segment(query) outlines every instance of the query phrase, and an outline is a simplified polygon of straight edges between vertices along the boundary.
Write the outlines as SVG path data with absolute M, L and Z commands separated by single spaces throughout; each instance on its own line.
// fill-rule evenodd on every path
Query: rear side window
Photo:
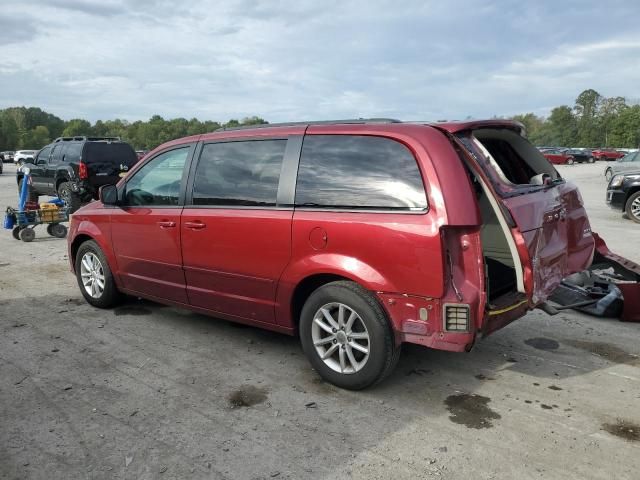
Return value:
M 64 161 L 71 163 L 78 163 L 80 159 L 83 143 L 69 143 L 66 147 L 64 154 Z
M 137 163 L 137 157 L 131 146 L 126 143 L 89 142 L 86 142 L 83 154 L 83 161 L 88 164 L 95 163 L 101 163 L 105 164 L 118 165 L 122 164 L 131 167 Z
M 193 205 L 230 206 L 275 206 L 283 158 L 287 140 L 256 140 L 205 144 L 196 169 L 193 191 Z
M 298 174 L 295 202 L 296 206 L 353 209 L 423 210 L 427 208 L 427 200 L 421 175 L 414 156 L 407 147 L 400 143 L 383 137 L 342 135 L 308 135 L 304 140 Z

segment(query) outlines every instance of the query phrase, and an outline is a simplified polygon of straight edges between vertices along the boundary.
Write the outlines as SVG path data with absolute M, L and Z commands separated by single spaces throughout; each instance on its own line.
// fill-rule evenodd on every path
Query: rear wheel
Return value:
M 587 161 L 589 162 L 587 163 L 593 163 L 595 162 L 595 158 L 593 156 L 589 156 Z
M 626 203 L 625 211 L 630 219 L 637 223 L 640 223 L 640 191 L 635 193 L 630 196 Z
M 68 230 L 66 226 L 58 223 L 54 224 L 49 224 L 47 227 L 47 233 L 51 236 L 58 238 L 64 238 L 67 236 L 67 232 Z
M 574 163 L 574 158 L 571 157 L 567 159 L 566 164 L 569 165 L 573 165 Z
M 81 207 L 81 199 L 79 195 L 75 192 L 73 192 L 70 182 L 62 182 L 58 187 L 57 191 L 59 196 L 66 204 L 70 208 L 69 213 L 73 213 Z
M 376 298 L 369 292 L 355 283 L 347 281 L 339 281 L 324 285 L 311 294 L 303 307 L 300 320 L 300 334 L 303 350 L 314 368 L 322 378 L 339 387 L 352 390 L 360 390 L 382 381 L 394 368 L 399 358 L 400 347 L 395 345 L 394 335 L 386 315 Z
M 76 255 L 75 264 L 75 270 L 78 284 L 80 288 L 81 292 L 88 303 L 99 308 L 109 308 L 117 304 L 120 298 L 120 294 L 117 289 L 110 269 L 104 254 L 96 242 L 91 240 L 85 242 L 80 246 Z

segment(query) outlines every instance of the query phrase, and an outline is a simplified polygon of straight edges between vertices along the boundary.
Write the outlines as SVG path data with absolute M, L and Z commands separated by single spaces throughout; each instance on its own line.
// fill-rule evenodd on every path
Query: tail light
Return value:
M 465 332 L 469 331 L 469 326 L 470 310 L 469 305 L 463 304 L 454 304 L 448 303 L 444 305 L 444 326 L 446 331 L 457 332 Z
M 88 171 L 87 166 L 84 162 L 80 161 L 79 166 L 79 170 L 78 172 L 79 178 L 83 180 L 88 178 Z

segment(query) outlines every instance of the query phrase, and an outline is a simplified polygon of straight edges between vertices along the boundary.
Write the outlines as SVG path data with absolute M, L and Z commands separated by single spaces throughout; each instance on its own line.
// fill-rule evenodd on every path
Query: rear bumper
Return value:
M 625 206 L 626 195 L 625 191 L 613 189 L 608 189 L 606 193 L 606 202 L 611 208 L 616 210 L 623 211 Z

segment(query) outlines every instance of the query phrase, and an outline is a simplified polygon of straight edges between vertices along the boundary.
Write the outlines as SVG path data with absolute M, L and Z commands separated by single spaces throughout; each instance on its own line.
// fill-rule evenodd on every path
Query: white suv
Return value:
M 21 164 L 27 162 L 33 162 L 35 156 L 38 150 L 20 150 L 15 152 L 13 159 L 15 164 Z

